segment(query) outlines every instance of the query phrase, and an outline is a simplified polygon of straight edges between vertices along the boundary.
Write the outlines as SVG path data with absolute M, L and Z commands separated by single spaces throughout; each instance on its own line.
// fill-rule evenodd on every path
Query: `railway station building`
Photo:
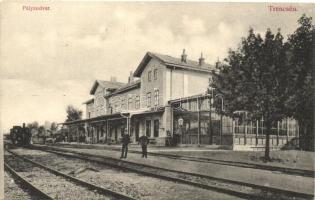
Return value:
M 249 122 L 246 118 L 246 112 L 240 112 L 239 118 L 233 119 L 217 114 L 211 107 L 210 95 L 206 94 L 214 67 L 206 62 L 202 55 L 197 62 L 188 59 L 184 49 L 182 53 L 178 58 L 151 52 L 147 52 L 134 72 L 130 72 L 127 83 L 117 82 L 115 77 L 108 81 L 96 80 L 89 91 L 93 98 L 84 102 L 86 106 L 86 119 L 63 123 L 67 128 L 67 134 L 70 141 L 79 141 L 84 134 L 86 143 L 99 143 L 114 144 L 119 143 L 123 132 L 129 133 L 132 142 L 137 143 L 139 137 L 147 134 L 152 144 L 163 146 L 176 144 L 187 145 L 221 145 L 233 148 L 248 148 L 264 146 L 263 121 Z M 298 130 L 295 120 L 286 119 L 277 125 L 271 137 L 271 145 L 278 147 L 297 142 Z

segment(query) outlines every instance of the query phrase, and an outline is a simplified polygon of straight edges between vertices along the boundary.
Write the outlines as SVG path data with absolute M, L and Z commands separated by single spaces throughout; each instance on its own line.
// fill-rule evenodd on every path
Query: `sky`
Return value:
M 304 13 L 315 18 L 315 4 L 235 3 L 195 3 L 187 2 L 139 3 L 79 2 L 39 2 L 35 3 L 25 2 L 1 2 L 0 49 L 0 132 L 7 132 L 14 125 L 36 121 L 42 124 L 46 121 L 64 122 L 66 116 L 65 107 L 70 104 L 85 111 L 83 102 L 91 98 L 89 92 L 95 79 L 109 80 L 111 76 L 116 76 L 118 81 L 127 82 L 130 71 L 134 71 L 147 51 L 156 52 L 173 56 L 180 57 L 182 51 L 185 47 L 189 59 L 197 60 L 202 52 L 206 62 L 213 64 L 216 60 L 225 58 L 229 48 L 236 49 L 242 39 L 248 32 L 249 27 L 253 28 L 255 32 L 263 35 L 268 27 L 275 33 L 279 27 L 285 38 L 297 28 L 297 19 Z M 292 6 L 296 8 L 297 12 L 271 12 L 268 6 Z M 49 11 L 31 11 L 23 10 L 23 6 L 49 6 Z

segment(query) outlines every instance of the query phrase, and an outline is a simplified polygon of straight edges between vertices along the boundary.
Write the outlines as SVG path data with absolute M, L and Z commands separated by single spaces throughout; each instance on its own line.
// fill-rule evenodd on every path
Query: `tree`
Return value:
M 44 126 L 42 125 L 38 127 L 38 138 L 41 137 L 42 137 L 46 135 L 46 131 Z
M 51 125 L 50 129 L 49 130 L 50 134 L 51 132 L 51 136 L 55 134 L 57 132 L 58 128 L 58 124 L 56 122 L 52 122 Z
M 32 131 L 32 129 L 37 130 L 39 126 L 39 123 L 37 121 L 33 121 L 35 122 L 29 123 L 28 122 L 27 127 L 31 129 Z
M 268 29 L 263 40 L 259 34 L 255 36 L 253 29 L 250 29 L 247 38 L 243 38 L 242 42 L 237 50 L 229 50 L 228 56 L 225 60 L 226 64 L 218 65 L 218 72 L 214 74 L 213 81 L 210 86 L 224 95 L 225 106 L 225 114 L 233 117 L 235 111 L 245 110 L 250 113 L 249 118 L 253 120 L 263 118 L 266 129 L 266 138 L 265 159 L 270 161 L 270 154 L 269 139 L 272 125 L 283 118 L 285 113 L 284 102 L 287 97 L 283 91 L 286 86 L 286 79 L 284 78 L 286 70 L 286 62 L 285 49 L 283 43 L 283 38 L 280 31 L 275 35 Z M 214 104 L 219 111 L 222 105 Z
M 291 35 L 290 35 L 286 44 L 289 60 L 289 68 L 287 72 L 290 83 L 288 86 L 288 94 L 290 97 L 286 102 L 288 114 L 298 120 L 300 130 L 299 132 L 302 140 L 299 144 L 306 150 L 314 150 L 314 124 L 313 126 L 314 118 L 314 90 L 315 92 L 313 75 L 314 59 L 314 53 L 315 45 L 314 47 L 315 28 L 312 24 L 312 18 L 304 15 L 298 20 L 299 25 L 295 32 Z
M 58 127 L 57 123 L 56 122 L 52 122 L 51 125 L 50 130 L 53 132 L 57 131 Z
M 38 134 L 39 123 L 37 121 L 33 121 L 35 122 L 29 123 L 28 122 L 27 126 L 30 130 L 32 136 L 33 136 L 37 134 Z
M 67 114 L 67 117 L 66 122 L 75 121 L 73 120 L 78 120 L 82 119 L 82 113 L 84 113 L 80 110 L 71 105 L 68 105 L 66 110 Z

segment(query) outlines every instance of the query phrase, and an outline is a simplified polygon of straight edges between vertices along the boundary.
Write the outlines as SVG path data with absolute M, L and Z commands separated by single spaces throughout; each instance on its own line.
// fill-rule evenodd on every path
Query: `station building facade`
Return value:
M 86 119 L 64 123 L 73 134 L 69 134 L 72 140 L 77 140 L 80 135 L 85 134 L 88 142 L 95 143 L 110 142 L 114 143 L 119 141 L 123 131 L 129 133 L 133 142 L 136 142 L 141 135 L 146 135 L 156 144 L 165 145 L 166 137 L 173 132 L 173 115 L 171 106 L 169 102 L 174 99 L 181 98 L 198 94 L 203 93 L 207 90 L 211 74 L 212 66 L 204 62 L 203 56 L 197 61 L 187 60 L 187 56 L 183 50 L 182 56 L 178 58 L 151 52 L 147 52 L 134 72 L 130 74 L 127 83 L 121 83 L 114 80 L 106 81 L 96 80 L 89 93 L 95 97 L 85 102 L 86 106 Z
M 118 82 L 113 78 L 109 81 L 96 80 L 92 86 L 90 93 L 94 97 L 86 102 L 86 119 L 63 123 L 69 130 L 68 136 L 71 141 L 79 141 L 81 136 L 85 135 L 85 142 L 92 143 L 119 143 L 123 132 L 130 134 L 132 142 L 136 143 L 141 135 L 146 135 L 150 138 L 151 142 L 161 146 L 170 145 L 170 138 L 176 138 L 176 143 L 185 144 L 215 144 L 233 147 L 240 146 L 264 146 L 263 122 L 248 122 L 242 117 L 234 119 L 218 115 L 211 107 L 210 97 L 206 93 L 214 66 L 207 64 L 202 56 L 196 61 L 188 60 L 184 50 L 182 55 L 178 58 L 151 52 L 146 53 L 134 73 L 130 73 L 127 83 Z M 278 146 L 287 144 L 298 135 L 295 121 L 287 118 L 285 122 L 280 122 L 276 128 L 275 141 L 271 136 L 272 143 Z M 283 123 L 286 123 L 285 128 L 281 129 Z M 288 124 L 293 125 L 290 130 Z

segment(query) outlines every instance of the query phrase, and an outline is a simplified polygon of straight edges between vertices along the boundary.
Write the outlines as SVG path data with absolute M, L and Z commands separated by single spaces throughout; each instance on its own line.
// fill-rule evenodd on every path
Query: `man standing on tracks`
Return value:
M 147 136 L 145 135 L 144 135 L 140 137 L 139 140 L 139 144 L 141 145 L 142 149 L 142 159 L 143 157 L 147 158 L 147 145 L 149 144 L 149 140 Z
M 128 133 L 124 133 L 122 139 L 122 151 L 120 159 L 121 158 L 127 158 L 128 146 L 128 145 L 130 142 L 130 138 Z

